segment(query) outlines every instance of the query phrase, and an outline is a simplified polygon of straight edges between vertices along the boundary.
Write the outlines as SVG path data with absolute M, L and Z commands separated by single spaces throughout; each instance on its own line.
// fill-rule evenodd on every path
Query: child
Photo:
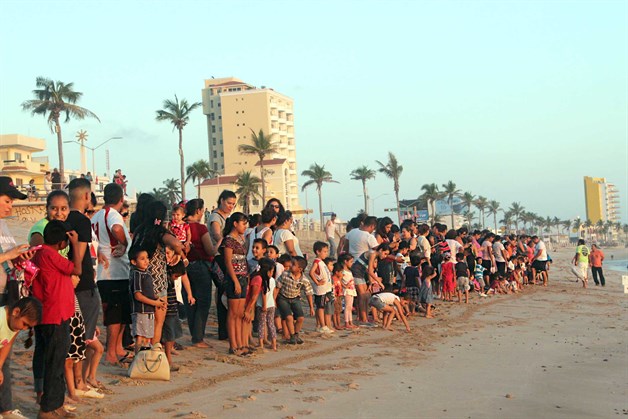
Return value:
M 443 300 L 451 302 L 453 297 L 453 293 L 455 290 L 455 273 L 454 264 L 451 258 L 451 254 L 448 252 L 443 255 L 444 260 L 441 266 L 441 278 L 443 293 Z
M 461 303 L 462 301 L 462 294 L 464 291 L 465 297 L 465 304 L 468 304 L 469 292 L 470 287 L 469 282 L 470 273 L 467 265 L 464 261 L 465 259 L 464 253 L 458 253 L 456 256 L 455 272 L 456 276 L 457 288 L 458 302 Z
M 307 266 L 307 262 L 305 258 L 300 256 L 295 256 L 290 270 L 286 270 L 279 279 L 276 286 L 278 290 L 277 303 L 282 319 L 285 323 L 284 327 L 286 328 L 289 335 L 289 344 L 304 344 L 299 335 L 304 319 L 300 298 L 302 289 L 304 287 L 310 309 L 310 316 L 315 316 L 312 296 L 313 292 L 310 282 L 304 277 L 303 272 Z
M 280 256 L 277 259 L 276 265 L 275 280 L 278 281 L 281 275 L 286 271 L 290 271 L 293 263 L 292 255 L 285 253 Z M 282 334 L 285 340 L 289 340 L 290 336 L 287 327 L 285 327 L 285 321 L 281 317 L 278 307 L 275 311 L 275 323 L 278 333 Z M 273 247 L 277 247 L 273 245 Z
M 258 238 L 253 240 L 252 248 L 251 249 L 251 253 L 252 257 L 247 260 L 249 269 L 249 274 L 251 275 L 258 269 L 258 265 L 259 261 L 264 257 L 266 253 L 268 248 L 268 244 L 265 239 Z
M 478 286 L 477 290 L 480 296 L 484 297 L 488 296 L 485 293 L 486 283 L 484 280 L 486 269 L 482 264 L 482 257 L 478 256 L 476 259 L 476 263 L 474 271 L 474 277 L 479 286 Z
M 396 280 L 394 288 L 396 290 L 403 288 L 402 285 L 404 276 L 405 269 L 409 266 L 411 262 L 409 256 L 409 243 L 404 240 L 399 243 L 396 255 L 396 260 L 397 262 L 395 266 L 396 268 Z
M 20 411 L 13 409 L 10 366 L 10 354 L 14 342 L 20 330 L 26 330 L 34 327 L 39 324 L 42 318 L 42 304 L 36 299 L 32 297 L 25 297 L 8 306 L 0 307 L 0 413 L 3 417 L 10 418 L 24 418 Z
M 433 300 L 432 281 L 437 275 L 434 268 L 427 264 L 422 265 L 421 277 L 420 298 L 421 304 L 424 304 L 426 309 L 425 316 L 427 318 L 433 318 L 432 313 Z
M 274 263 L 269 259 L 261 258 L 259 261 L 258 269 L 252 274 L 248 284 L 244 306 L 243 325 L 243 348 L 249 350 L 239 354 L 242 356 L 247 356 L 256 350 L 250 344 L 251 333 L 253 325 L 252 324 L 255 317 L 255 309 L 258 298 L 262 290 L 262 283 L 265 278 L 267 282 L 269 277 L 272 277 L 274 270 Z
M 172 362 L 172 355 L 177 353 L 174 349 L 176 339 L 181 338 L 183 334 L 182 329 L 181 322 L 178 315 L 179 311 L 179 305 L 175 288 L 175 284 L 177 280 L 182 281 L 182 284 L 186 291 L 190 305 L 194 305 L 196 301 L 192 294 L 190 284 L 186 274 L 186 270 L 183 261 L 179 261 L 177 264 L 168 266 L 167 308 L 162 333 L 162 341 L 164 345 L 171 372 L 179 371 L 179 367 Z M 167 257 L 169 261 L 174 257 L 174 253 L 166 251 Z
M 130 280 L 130 290 L 132 298 L 132 334 L 135 338 L 135 353 L 139 352 L 142 348 L 147 348 L 151 346 L 151 341 L 154 336 L 154 316 L 155 310 L 166 310 L 167 302 L 157 298 L 154 291 L 152 275 L 147 271 L 149 263 L 148 252 L 137 247 L 132 247 L 129 251 L 129 258 L 131 263 Z
M 392 293 L 388 292 L 381 292 L 372 296 L 369 301 L 369 305 L 378 311 L 383 313 L 383 328 L 390 331 L 395 330 L 390 327 L 394 316 L 396 315 L 404 324 L 407 332 L 410 332 L 410 328 L 403 310 L 399 297 Z
M 345 324 L 345 328 L 350 329 L 357 329 L 358 327 L 353 324 L 352 320 L 353 302 L 357 294 L 353 275 L 351 269 L 354 259 L 349 253 L 345 253 L 339 256 L 339 262 L 342 266 L 343 269 L 342 274 L 342 280 L 343 294 L 345 302 L 345 310 L 344 314 Z
M 342 330 L 344 329 L 341 324 L 341 320 L 342 304 L 344 297 L 344 292 L 342 284 L 343 272 L 343 268 L 342 264 L 338 262 L 339 263 L 335 263 L 332 269 L 332 279 L 334 294 L 334 314 L 332 318 L 333 327 L 337 330 Z
M 331 316 L 334 312 L 333 299 L 333 293 L 331 275 L 324 260 L 329 255 L 329 245 L 321 241 L 316 241 L 313 246 L 313 250 L 316 255 L 316 257 L 309 272 L 309 275 L 313 282 L 314 298 L 316 313 L 317 327 L 316 331 L 320 333 L 330 334 L 335 332 L 331 328 Z
M 169 225 L 169 229 L 175 236 L 184 246 L 185 252 L 189 252 L 191 243 L 191 234 L 190 227 L 188 223 L 184 221 L 185 215 L 185 208 L 180 205 L 175 205 L 172 210 L 172 219 Z
M 410 258 L 410 262 L 411 266 L 406 267 L 404 271 L 404 279 L 400 288 L 406 288 L 406 293 L 409 304 L 410 315 L 416 312 L 420 303 L 420 275 L 419 266 L 422 259 L 417 255 L 412 255 Z
M 276 269 L 276 264 L 271 258 L 265 258 L 260 261 L 260 269 L 258 273 L 261 277 L 262 281 L 260 294 L 257 300 L 255 316 L 257 320 L 257 331 L 259 339 L 259 345 L 262 351 L 264 350 L 264 343 L 268 342 L 271 344 L 273 351 L 277 351 L 277 342 L 276 338 L 277 334 L 275 320 L 275 315 L 276 281 L 273 275 L 268 275 L 269 268 L 264 265 L 272 263 L 272 267 Z
M 82 261 L 78 252 L 73 252 L 73 260 L 69 261 L 57 252 L 67 247 L 68 238 L 74 248 L 78 247 L 78 236 L 76 232 L 70 231 L 67 224 L 58 220 L 48 222 L 44 230 L 44 245 L 35 255 L 32 260 L 41 270 L 32 283 L 32 295 L 42 302 L 42 321 L 37 327 L 37 334 L 42 337 L 44 352 L 43 357 L 45 366 L 43 384 L 44 390 L 41 398 L 39 416 L 44 417 L 65 416 L 69 415 L 63 408 L 66 388 L 64 378 L 64 366 L 70 343 L 70 319 L 74 314 L 75 310 L 74 287 L 79 283 L 79 277 L 75 275 L 80 271 Z

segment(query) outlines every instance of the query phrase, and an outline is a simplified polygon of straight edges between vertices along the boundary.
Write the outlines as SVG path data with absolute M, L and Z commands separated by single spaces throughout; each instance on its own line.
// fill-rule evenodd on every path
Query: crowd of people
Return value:
M 56 189 L 47 194 L 46 217 L 35 224 L 28 235 L 28 245 L 17 246 L 3 219 L 11 214 L 13 200 L 26 198 L 7 177 L 0 177 L 0 274 L 0 368 L 0 414 L 7 418 L 25 417 L 12 406 L 8 356 L 18 331 L 31 329 L 36 337 L 33 361 L 34 388 L 40 408 L 39 417 L 72 417 L 81 397 L 105 398 L 98 376 L 99 363 L 127 368 L 138 352 L 151 347 L 164 350 L 172 372 L 179 370 L 172 357 L 181 349 L 182 319 L 188 324 L 192 347 L 207 348 L 206 327 L 211 305 L 215 301 L 219 340 L 228 340 L 230 355 L 244 357 L 267 349 L 278 350 L 278 337 L 290 346 L 304 343 L 302 332 L 306 309 L 316 320 L 316 333 L 331 335 L 340 330 L 379 327 L 393 331 L 393 322 L 399 322 L 410 332 L 408 317 L 422 315 L 430 319 L 439 313 L 433 301 L 468 303 L 471 292 L 480 298 L 521 292 L 527 285 L 548 285 L 551 260 L 540 237 L 497 235 L 487 230 L 449 229 L 443 224 L 418 224 L 408 219 L 397 226 L 388 216 L 380 219 L 362 213 L 348 222 L 345 234 L 336 242 L 335 214 L 325 227 L 325 241 L 315 241 L 309 261 L 292 229 L 294 217 L 276 197 L 269 200 L 259 215 L 235 212 L 237 194 L 227 189 L 220 194 L 214 210 L 206 214 L 203 199 L 192 199 L 170 208 L 149 194 L 141 194 L 130 220 L 123 187 L 115 181 L 104 188 L 104 205 L 99 209 L 88 178 L 72 179 L 66 190 Z M 106 332 L 106 346 L 101 345 L 99 318 Z

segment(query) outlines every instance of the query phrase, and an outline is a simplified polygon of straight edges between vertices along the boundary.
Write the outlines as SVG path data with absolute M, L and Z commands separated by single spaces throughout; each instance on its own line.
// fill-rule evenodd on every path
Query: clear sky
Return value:
M 97 151 L 98 173 L 104 170 L 104 148 L 110 148 L 112 169 L 121 168 L 129 176 L 131 190 L 151 190 L 167 178 L 178 177 L 177 135 L 168 124 L 155 122 L 155 111 L 172 96 L 200 102 L 204 78 L 234 76 L 258 86 L 265 85 L 294 98 L 298 171 L 306 169 L 313 161 L 324 165 L 340 183 L 323 186 L 324 210 L 336 210 L 342 219 L 352 216 L 362 205 L 360 182 L 350 180 L 349 171 L 364 164 L 376 169 L 375 160 L 386 160 L 388 150 L 395 152 L 404 168 L 400 183 L 402 199 L 417 198 L 423 183 L 455 181 L 460 189 L 500 201 L 503 207 L 516 200 L 539 215 L 563 218 L 585 217 L 583 175 L 606 177 L 617 184 L 621 194 L 623 223 L 628 221 L 627 58 L 627 1 L 620 1 L 273 1 L 1 1 L 0 8 L 0 133 L 18 133 L 47 139 L 52 166 L 57 164 L 56 143 L 43 118 L 21 111 L 20 103 L 30 98 L 37 75 L 72 83 L 85 95 L 79 104 L 98 114 L 102 123 L 91 120 L 63 124 L 65 139 L 72 139 L 79 128 L 88 130 L 91 147 L 115 135 L 124 137 Z M 208 154 L 205 116 L 197 109 L 183 135 L 187 164 Z M 375 201 L 376 215 L 383 215 L 382 208 L 395 207 L 391 181 L 380 175 L 368 186 Z M 79 167 L 79 145 L 66 144 L 66 167 Z M 308 205 L 318 211 L 314 188 L 308 192 Z

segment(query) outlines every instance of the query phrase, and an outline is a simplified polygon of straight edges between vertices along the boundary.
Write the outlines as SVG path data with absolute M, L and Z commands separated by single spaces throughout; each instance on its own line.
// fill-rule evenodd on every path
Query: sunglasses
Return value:
M 121 213 L 122 218 L 123 217 L 125 217 L 129 216 L 129 212 L 123 212 L 125 213 Z
M 279 205 L 273 204 L 275 205 L 270 205 L 271 208 L 275 208 L 278 209 L 279 207 Z

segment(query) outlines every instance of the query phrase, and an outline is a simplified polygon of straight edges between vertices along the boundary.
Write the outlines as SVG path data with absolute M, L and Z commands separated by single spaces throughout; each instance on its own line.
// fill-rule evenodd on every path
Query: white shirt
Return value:
M 429 240 L 424 236 L 418 236 L 417 241 L 417 245 L 423 253 L 423 256 L 429 259 L 431 256 L 431 246 Z
M 312 279 L 312 284 L 313 290 L 315 295 L 324 295 L 332 291 L 332 285 L 331 274 L 325 263 L 321 259 L 317 259 L 313 262 L 318 265 L 319 274 L 317 280 L 325 282 L 321 285 L 317 285 Z
M 109 260 L 109 266 L 106 270 L 102 263 L 97 266 L 97 280 L 123 280 L 129 278 L 129 265 L 128 250 L 130 246 L 131 240 L 123 219 L 120 213 L 111 207 L 107 217 L 107 224 L 105 224 L 105 209 L 102 209 L 95 214 L 91 220 L 92 228 L 98 238 L 99 246 L 99 253 Z M 123 228 L 124 234 L 128 244 L 125 254 L 120 257 L 111 257 L 112 248 L 107 228 L 112 231 L 114 225 L 119 225 Z
M 482 244 L 482 256 L 483 260 L 491 260 L 490 256 L 490 252 L 492 249 L 492 244 L 489 240 L 485 240 Z
M 492 247 L 496 263 L 497 262 L 506 262 L 506 261 L 503 256 L 502 251 L 506 250 L 505 249 L 504 245 L 500 242 L 502 241 L 496 241 L 498 242 L 494 242 Z
M 547 252 L 545 243 L 541 240 L 535 245 L 535 255 L 539 253 L 540 250 L 540 252 L 539 256 L 535 259 L 537 260 L 542 261 L 547 261 Z
M 383 292 L 375 295 L 383 302 L 387 305 L 394 305 L 394 302 L 400 300 L 400 298 L 396 295 L 392 293 L 388 292 Z
M 11 234 L 5 221 L 5 220 L 0 219 L 0 244 L 3 253 L 17 246 L 17 244 L 14 238 Z M 4 264 L 0 264 L 0 293 L 4 293 L 6 287 L 7 277 L 6 272 L 4 268 Z M 11 261 L 7 261 L 9 268 L 12 268 L 13 266 Z
M 335 222 L 331 220 L 329 220 L 326 224 L 325 228 L 326 236 L 329 238 L 334 239 L 335 237 Z
M 353 229 L 344 237 L 349 243 L 349 253 L 356 259 L 360 256 L 365 252 L 370 250 L 378 246 L 377 239 L 371 234 L 365 231 L 358 229 Z
M 447 239 L 446 241 L 451 251 L 452 259 L 455 259 L 456 255 L 461 252 L 462 252 L 463 248 L 463 246 L 456 240 L 451 239 Z
M 283 265 L 283 264 L 275 262 L 275 273 L 274 277 L 275 279 L 279 278 L 284 271 L 285 269 Z
M 8 321 L 7 311 L 4 307 L 0 307 L 0 349 L 6 346 L 10 343 L 13 338 L 19 331 L 12 331 L 9 326 Z
M 273 297 L 274 293 L 274 290 L 276 286 L 276 282 L 274 278 L 272 277 L 270 278 L 269 279 L 269 287 L 268 291 L 265 295 L 266 301 L 266 307 L 268 308 L 275 307 L 275 301 Z M 259 307 L 263 307 L 263 299 L 264 297 L 260 291 L 259 297 L 258 295 L 257 306 Z
M 303 256 L 302 252 L 299 245 L 299 241 L 295 235 L 289 230 L 285 229 L 279 229 L 274 232 L 273 238 L 273 242 L 276 247 L 280 250 L 280 253 L 288 253 L 288 251 L 284 244 L 285 240 L 286 241 L 292 240 L 295 252 L 296 252 L 297 256 Z

